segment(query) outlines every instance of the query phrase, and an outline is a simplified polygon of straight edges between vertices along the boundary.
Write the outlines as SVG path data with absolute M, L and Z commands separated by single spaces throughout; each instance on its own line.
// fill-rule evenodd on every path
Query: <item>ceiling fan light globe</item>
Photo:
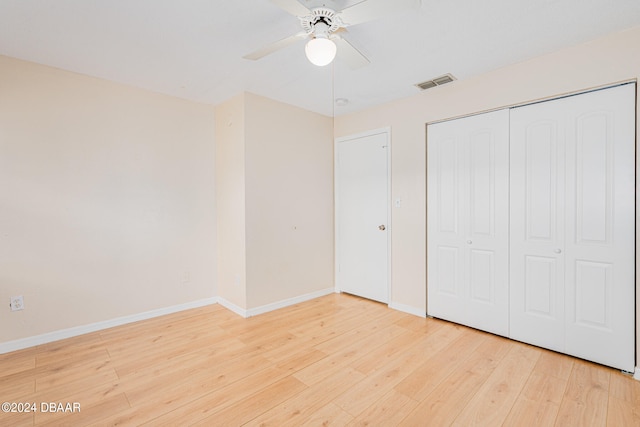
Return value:
M 330 64 L 336 56 L 337 50 L 335 43 L 327 38 L 317 37 L 310 40 L 307 43 L 305 47 L 305 53 L 309 61 L 316 66 L 324 66 Z

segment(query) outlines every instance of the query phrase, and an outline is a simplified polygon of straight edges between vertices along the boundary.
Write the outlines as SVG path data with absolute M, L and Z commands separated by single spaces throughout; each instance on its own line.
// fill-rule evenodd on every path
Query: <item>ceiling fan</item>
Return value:
M 356 69 L 371 63 L 360 51 L 343 37 L 347 32 L 346 27 L 359 24 L 390 15 L 394 12 L 406 8 L 419 5 L 421 0 L 365 0 L 338 11 L 325 6 L 324 2 L 320 1 L 318 7 L 308 8 L 296 0 L 269 0 L 275 5 L 299 19 L 303 31 L 263 47 L 244 56 L 244 59 L 257 60 L 297 42 L 303 39 L 309 39 L 305 47 L 306 56 L 314 65 L 323 66 L 332 62 L 336 55 L 338 48 L 341 52 L 341 57 L 351 69 Z

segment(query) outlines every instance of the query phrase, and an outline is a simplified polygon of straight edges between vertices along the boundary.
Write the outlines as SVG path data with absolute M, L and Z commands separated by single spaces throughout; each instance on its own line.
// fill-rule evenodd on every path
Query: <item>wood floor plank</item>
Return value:
M 393 324 L 393 318 L 390 313 L 385 313 L 369 321 L 361 321 L 353 328 L 333 338 L 315 345 L 314 347 L 322 351 L 331 352 L 339 348 L 343 348 L 367 337 L 371 337 L 374 333 L 377 337 L 382 331 L 394 331 L 399 334 L 405 331 L 405 328 Z M 379 336 L 379 341 L 386 337 Z M 376 347 L 382 343 L 378 342 Z
M 345 345 L 334 347 L 330 347 L 324 344 L 316 347 L 322 351 L 332 354 L 316 363 L 299 371 L 294 374 L 295 377 L 308 385 L 313 385 L 360 357 L 364 356 L 368 352 L 380 346 L 384 342 L 404 333 L 406 330 L 393 324 L 381 330 L 376 334 L 370 334 L 356 341 L 351 341 L 350 345 Z
M 291 354 L 285 359 L 279 361 L 274 365 L 286 371 L 290 374 L 295 373 L 327 357 L 327 354 L 313 348 L 305 348 L 292 354 Z
M 125 359 L 131 356 L 143 356 L 149 358 L 155 357 L 158 348 L 163 348 L 167 350 L 160 353 L 170 355 L 170 352 L 181 348 L 186 349 L 192 349 L 204 345 L 229 338 L 225 332 L 218 328 L 209 328 L 201 326 L 202 330 L 194 330 L 190 333 L 186 333 L 181 331 L 173 331 L 150 334 L 146 337 L 132 340 L 127 339 L 119 340 L 108 344 L 109 354 L 116 359 Z M 193 328 L 193 326 L 185 326 L 188 328 Z
M 609 392 L 609 400 L 607 416 L 607 425 L 634 426 L 640 426 L 640 381 L 636 380 L 630 375 L 617 372 L 611 372 Z
M 135 381 L 128 381 L 125 387 L 127 395 L 133 406 L 150 403 L 166 405 L 170 403 L 175 405 L 178 401 L 182 402 L 190 396 L 224 387 L 228 384 L 242 379 L 269 366 L 265 359 L 256 354 L 252 356 L 231 361 L 223 365 L 211 366 L 203 364 L 185 369 L 175 369 L 170 372 L 155 376 L 144 376 Z
M 360 413 L 348 426 L 371 426 L 375 425 L 388 426 L 398 425 L 403 419 L 417 407 L 418 402 L 394 390 L 392 390 Z
M 136 322 L 103 330 L 97 332 L 96 336 L 102 340 L 106 345 L 112 340 L 128 339 L 133 340 L 163 331 L 170 330 L 184 330 L 187 324 L 203 325 L 208 324 L 215 326 L 218 322 L 209 322 L 213 316 L 220 318 L 226 313 L 233 316 L 229 311 L 218 305 L 211 305 L 203 307 L 187 310 Z
M 347 426 L 354 418 L 331 402 L 315 412 L 307 418 L 301 421 L 300 427 L 316 427 L 320 426 L 324 427 L 339 426 Z
M 34 425 L 34 419 L 35 413 L 10 413 L 0 412 L 0 424 L 4 427 L 25 427 Z
M 362 322 L 363 314 L 357 311 L 350 311 L 345 309 L 331 310 L 327 311 L 326 306 L 314 312 L 312 311 L 309 316 L 305 319 L 303 323 L 289 325 L 288 329 L 292 334 L 303 337 L 327 330 L 332 330 L 339 331 L 345 329 L 350 329 L 358 324 Z M 378 316 L 377 315 L 369 315 L 368 318 L 372 319 Z
M 501 425 L 507 417 L 513 405 L 523 388 L 540 356 L 541 350 L 525 344 L 515 343 L 501 362 L 491 374 L 455 420 L 453 426 L 488 425 Z
M 556 423 L 563 426 L 606 426 L 608 406 L 608 393 L 611 370 L 589 362 L 577 360 L 573 366 L 565 394 L 563 398 Z
M 450 323 L 439 319 L 414 316 L 404 316 L 393 322 L 397 325 L 416 332 L 423 333 L 428 333 L 431 329 L 440 327 L 444 325 L 450 325 Z
M 640 408 L 640 381 L 636 380 L 630 375 L 613 371 L 615 372 L 611 372 L 609 392 L 611 396 L 628 403 L 636 407 Z
M 111 372 L 106 372 L 101 375 L 95 373 L 89 376 L 70 382 L 65 382 L 56 387 L 48 388 L 30 395 L 31 401 L 42 402 L 79 402 L 82 404 L 90 404 L 123 391 L 118 379 L 113 377 Z
M 534 367 L 542 350 L 523 344 L 518 343 L 511 347 L 510 351 L 483 384 L 473 398 L 454 421 L 453 426 L 476 426 L 501 425 L 507 417 L 516 400 L 520 394 Z
M 85 379 L 88 376 L 102 377 L 104 374 L 116 379 L 117 375 L 111 364 L 110 360 L 106 360 L 101 358 L 96 358 L 76 366 L 68 365 L 63 369 L 49 373 L 49 371 L 36 379 L 36 392 L 59 386 L 59 385 Z
M 246 354 L 246 346 L 234 338 L 227 338 L 223 339 L 207 339 L 190 342 L 189 346 L 179 345 L 168 350 L 161 344 L 134 354 L 128 355 L 112 356 L 113 366 L 118 375 L 122 377 L 133 375 L 142 375 L 151 371 L 161 372 L 176 366 L 185 366 L 185 364 L 194 363 L 206 359 L 213 363 Z
M 534 371 L 543 375 L 550 376 L 566 381 L 568 381 L 572 371 L 574 362 L 576 359 L 566 355 L 547 350 L 543 350 L 534 369 Z
M 487 336 L 484 343 L 477 348 L 476 352 L 459 364 L 458 368 L 434 389 L 406 418 L 401 421 L 400 426 L 436 426 L 451 425 L 459 414 L 473 397 L 509 351 L 512 344 L 499 337 Z
M 101 337 L 97 334 L 86 334 L 78 336 L 72 337 L 44 344 L 39 345 L 35 348 L 37 356 L 37 358 L 44 357 L 55 357 L 59 355 L 68 355 L 86 348 L 93 348 L 102 345 Z
M 356 313 L 342 313 L 341 315 L 329 320 L 321 319 L 309 324 L 295 326 L 290 331 L 296 338 L 280 346 L 269 349 L 263 349 L 262 354 L 269 360 L 276 362 L 283 358 L 287 358 L 292 351 L 296 351 L 302 346 L 316 346 L 354 330 L 358 330 L 363 324 L 363 316 Z
M 313 300 L 287 307 L 285 311 L 278 310 L 251 317 L 240 323 L 234 319 L 219 326 L 240 339 L 249 341 L 254 338 L 260 338 L 263 332 L 268 332 L 282 330 L 288 327 L 302 323 L 312 322 L 315 317 L 321 317 L 322 313 L 333 312 L 337 309 L 328 298 L 321 300 Z
M 0 393 L 6 397 L 18 397 L 29 393 L 38 392 L 67 383 L 82 380 L 92 375 L 101 378 L 107 376 L 111 379 L 117 379 L 115 372 L 111 367 L 108 352 L 104 349 L 95 349 L 87 353 L 82 352 L 85 358 L 70 357 L 65 359 L 56 358 L 49 358 L 46 364 L 42 363 L 32 369 L 22 370 L 4 378 L 0 385 Z M 13 389 L 4 388 L 14 385 Z
M 601 426 L 614 427 L 640 425 L 640 382 L 619 371 L 437 319 L 423 318 L 389 309 L 386 305 L 346 294 L 333 294 L 246 319 L 216 304 L 120 326 L 19 351 L 0 356 L 0 398 L 10 402 L 80 402 L 81 413 L 0 414 L 0 425 L 92 425 L 96 426 L 257 425 L 300 426 L 348 425 L 415 426 L 470 425 Z
M 555 377 L 539 373 L 534 370 L 504 423 L 505 426 L 512 426 L 516 427 L 525 423 L 528 425 L 543 426 L 553 426 L 555 423 L 564 392 L 567 384 L 567 380 L 563 380 Z
M 29 349 L 21 350 L 6 354 L 0 354 L 0 381 L 6 376 L 32 369 L 36 367 L 36 348 L 31 348 Z
M 28 377 L 12 375 L 4 377 L 0 383 L 0 396 L 3 401 L 14 402 L 22 401 L 21 399 L 29 396 L 35 393 L 35 383 L 36 375 L 32 375 Z M 22 372 L 17 373 L 22 375 Z
M 395 388 L 398 392 L 402 393 L 415 400 L 420 401 L 425 398 L 446 378 L 458 368 L 459 363 L 472 355 L 477 347 L 486 339 L 486 335 L 474 330 L 468 329 L 460 333 L 459 337 L 445 347 L 439 352 L 425 359 L 412 375 L 408 376 L 399 383 Z
M 422 364 L 422 360 L 440 351 L 461 334 L 460 328 L 454 327 L 444 327 L 435 330 L 433 333 L 416 338 L 411 347 L 406 348 L 398 357 L 390 359 L 381 359 L 378 368 L 371 372 L 368 377 L 341 395 L 337 396 L 333 402 L 353 416 L 357 416 L 396 386 L 400 381 L 409 376 Z M 358 366 L 357 362 L 351 366 Z
M 524 422 L 528 424 L 542 427 L 555 425 L 561 402 L 565 392 L 569 377 L 571 373 L 574 359 L 568 356 L 546 350 L 542 350 L 537 362 L 529 379 L 505 421 L 504 426 L 518 427 Z
M 640 426 L 640 408 L 631 404 L 627 401 L 610 396 L 609 399 L 607 417 L 607 426 L 613 426 L 636 427 Z
M 260 415 L 266 410 L 270 409 L 306 390 L 308 386 L 291 376 L 288 376 L 284 378 L 239 402 L 232 405 L 200 421 L 193 424 L 193 426 L 199 426 L 208 427 L 214 425 L 226 425 L 230 426 L 237 425 L 239 426 L 249 422 Z
M 322 382 L 309 387 L 297 395 L 287 400 L 267 411 L 251 421 L 251 425 L 283 427 L 286 426 L 297 426 L 301 424 L 303 420 L 312 416 L 314 412 L 331 402 L 333 398 L 361 381 L 366 376 L 350 367 L 345 367 L 329 376 Z
M 417 338 L 415 333 L 407 330 L 406 332 L 395 337 L 368 353 L 357 359 L 358 360 L 350 364 L 353 368 L 365 374 L 369 374 L 388 362 L 394 359 L 394 357 L 399 355 L 415 344 Z
M 241 381 L 234 382 L 222 388 L 204 393 L 193 400 L 173 410 L 159 412 L 155 410 L 156 416 L 146 420 L 143 424 L 151 426 L 164 425 L 162 426 L 182 425 L 200 421 L 248 397 L 257 391 L 274 383 L 288 376 L 287 372 L 273 367 L 269 367 L 245 378 Z M 141 419 L 136 420 L 133 417 L 138 416 L 140 411 L 136 410 L 128 419 L 129 424 L 137 421 L 137 425 L 142 425 Z M 154 407 L 142 408 L 148 411 L 154 411 Z

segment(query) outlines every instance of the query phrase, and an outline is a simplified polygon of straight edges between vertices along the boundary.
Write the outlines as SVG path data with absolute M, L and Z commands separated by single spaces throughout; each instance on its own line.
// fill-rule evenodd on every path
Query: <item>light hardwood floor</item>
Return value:
M 344 294 L 331 295 L 245 320 L 218 305 L 192 310 L 119 327 L 0 356 L 0 402 L 36 402 L 38 413 L 0 414 L 0 426 L 53 425 L 241 426 L 361 425 L 444 426 L 627 426 L 640 425 L 640 382 L 615 370 L 436 319 L 423 319 L 389 309 L 383 305 Z M 41 402 L 80 403 L 80 413 L 41 413 Z

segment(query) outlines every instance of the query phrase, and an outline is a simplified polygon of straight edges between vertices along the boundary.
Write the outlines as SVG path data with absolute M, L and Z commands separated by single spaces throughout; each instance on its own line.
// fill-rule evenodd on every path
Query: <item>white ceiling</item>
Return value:
M 298 20 L 266 0 L 0 0 L 0 54 L 23 59 L 184 98 L 215 105 L 243 91 L 248 91 L 327 115 L 341 115 L 418 93 L 414 84 L 448 73 L 462 79 L 640 24 L 640 0 L 423 0 L 419 9 L 405 10 L 375 21 L 349 27 L 348 40 L 370 59 L 371 65 L 352 71 L 338 59 L 332 65 L 321 68 L 311 65 L 304 56 L 304 41 L 257 61 L 244 60 L 242 56 L 264 45 L 300 31 Z M 338 10 L 360 1 L 356 0 L 300 0 L 307 8 L 322 5 Z M 343 107 L 333 106 L 335 98 L 348 98 L 349 104 Z

